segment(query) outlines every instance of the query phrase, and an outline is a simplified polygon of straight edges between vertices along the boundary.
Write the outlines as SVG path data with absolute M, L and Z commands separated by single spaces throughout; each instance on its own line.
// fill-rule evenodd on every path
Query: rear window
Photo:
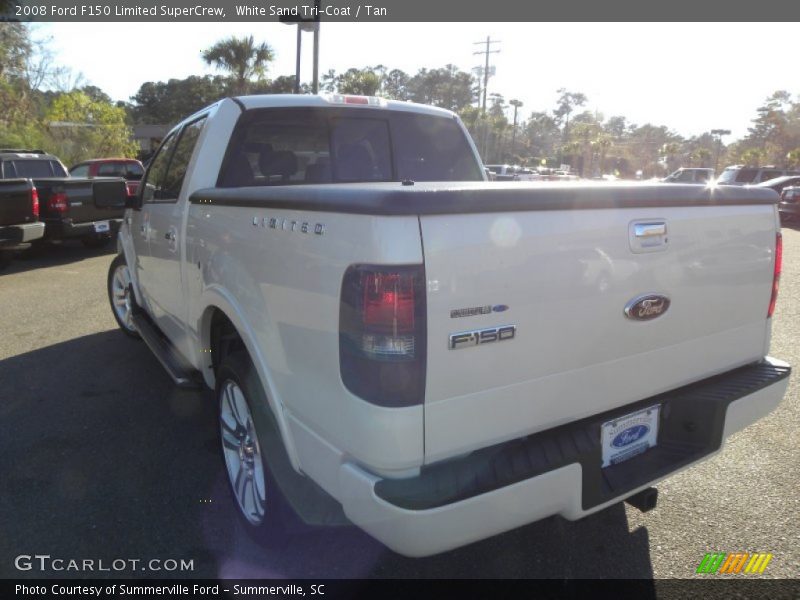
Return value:
M 114 162 L 112 163 L 103 163 L 98 166 L 97 174 L 101 177 L 122 177 L 131 180 L 138 180 L 142 178 L 144 172 L 142 167 L 136 163 L 120 162 Z
M 754 181 L 758 173 L 758 169 L 748 169 L 740 169 L 736 175 L 735 182 L 740 183 L 750 183 Z
M 452 118 L 370 109 L 328 109 L 299 108 L 295 109 L 264 109 L 247 111 L 241 118 L 231 139 L 217 185 L 227 187 L 414 180 L 419 181 L 481 181 L 483 176 L 469 144 L 457 122 Z
M 765 181 L 779 177 L 785 174 L 780 170 L 764 170 L 761 175 L 761 181 Z
M 50 160 L 39 160 L 35 159 L 25 160 L 11 160 L 6 166 L 6 177 L 31 178 L 66 177 L 69 175 L 61 164 L 56 161 Z

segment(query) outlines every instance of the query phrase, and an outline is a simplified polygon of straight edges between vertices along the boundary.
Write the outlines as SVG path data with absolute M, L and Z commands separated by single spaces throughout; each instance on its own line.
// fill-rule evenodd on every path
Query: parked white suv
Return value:
M 741 165 L 726 167 L 717 180 L 717 185 L 744 185 L 760 183 L 775 178 L 788 175 L 800 175 L 800 171 L 796 171 L 787 169 L 772 167 L 749 167 Z

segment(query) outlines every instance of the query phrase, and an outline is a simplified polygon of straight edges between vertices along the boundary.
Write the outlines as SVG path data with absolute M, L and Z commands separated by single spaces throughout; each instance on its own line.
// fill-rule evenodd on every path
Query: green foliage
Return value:
M 260 80 L 264 79 L 269 63 L 274 60 L 274 52 L 270 46 L 264 42 L 256 44 L 253 36 L 240 38 L 235 36 L 220 41 L 202 53 L 202 58 L 206 63 L 229 73 L 232 79 L 232 90 L 237 94 L 247 93 L 254 77 Z
M 757 115 L 753 120 L 747 136 L 731 147 L 727 157 L 728 162 L 751 164 L 773 164 L 777 166 L 793 166 L 796 162 L 796 156 L 791 152 L 800 146 L 800 99 L 793 101 L 788 91 L 778 90 L 768 97 L 763 105 L 757 109 Z
M 203 77 L 191 76 L 185 79 L 171 79 L 166 82 L 145 82 L 131 99 L 133 104 L 129 109 L 134 123 L 163 124 L 173 124 L 201 109 L 229 95 L 230 91 L 230 81 L 225 77 L 207 75 Z
M 343 74 L 336 78 L 336 87 L 338 92 L 346 94 L 351 94 L 373 96 L 377 94 L 380 89 L 381 83 L 381 79 L 379 74 L 368 68 L 362 69 L 351 68 Z
M 84 92 L 76 90 L 59 96 L 54 100 L 45 116 L 50 140 L 49 149 L 61 158 L 68 165 L 87 158 L 104 157 L 132 157 L 136 155 L 137 147 L 131 140 L 131 132 L 125 121 L 125 110 L 102 100 L 94 100 Z

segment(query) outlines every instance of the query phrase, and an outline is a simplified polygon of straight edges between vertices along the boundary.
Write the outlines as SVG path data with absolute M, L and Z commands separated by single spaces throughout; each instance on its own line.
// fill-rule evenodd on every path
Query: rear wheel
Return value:
M 123 332 L 130 337 L 138 339 L 140 337 L 133 322 L 133 298 L 132 281 L 129 269 L 126 263 L 124 255 L 120 254 L 115 257 L 110 266 L 108 274 L 107 285 L 109 299 L 115 319 Z
M 13 251 L 7 250 L 0 250 L 0 271 L 8 267 L 11 263 L 13 255 Z
M 287 525 L 295 518 L 293 512 L 286 502 L 271 469 L 271 465 L 288 465 L 288 460 L 278 428 L 269 408 L 267 399 L 251 361 L 244 351 L 236 351 L 224 357 L 218 370 L 216 391 L 218 402 L 220 439 L 231 492 L 239 514 L 250 532 L 259 534 L 260 541 L 276 542 L 283 539 L 287 532 Z

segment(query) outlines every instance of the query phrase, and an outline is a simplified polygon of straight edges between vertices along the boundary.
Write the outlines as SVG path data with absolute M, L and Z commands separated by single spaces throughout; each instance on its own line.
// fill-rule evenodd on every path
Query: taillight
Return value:
M 39 201 L 38 190 L 34 186 L 31 191 L 31 205 L 33 216 L 38 220 L 40 213 Z
M 48 211 L 64 213 L 68 211 L 68 202 L 66 194 L 62 192 L 54 192 L 49 198 L 47 204 Z
M 782 235 L 779 231 L 776 235 L 775 256 L 773 281 L 771 298 L 768 310 L 768 318 L 772 317 L 775 309 L 779 288 L 779 281 L 782 269 Z
M 426 340 L 425 292 L 424 273 L 422 265 L 385 267 L 360 265 L 350 267 L 346 272 L 343 280 L 340 309 L 340 368 L 343 382 L 352 393 L 374 404 L 397 407 L 422 404 L 424 396 Z

